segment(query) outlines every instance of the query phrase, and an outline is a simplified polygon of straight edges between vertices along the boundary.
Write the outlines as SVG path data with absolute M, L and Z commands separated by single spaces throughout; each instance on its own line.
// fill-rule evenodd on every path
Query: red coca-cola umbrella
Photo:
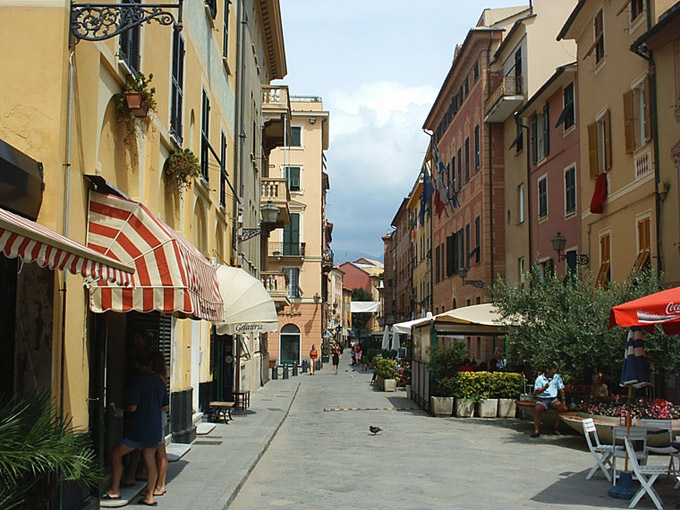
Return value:
M 653 332 L 655 324 L 661 324 L 666 334 L 680 334 L 680 286 L 656 293 L 621 304 L 612 308 L 610 314 L 609 328 L 617 325 L 623 327 L 637 326 L 648 332 Z

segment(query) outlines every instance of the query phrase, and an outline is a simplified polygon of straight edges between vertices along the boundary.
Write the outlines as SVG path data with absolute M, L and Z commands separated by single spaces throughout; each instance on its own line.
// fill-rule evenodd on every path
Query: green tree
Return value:
M 366 329 L 367 324 L 371 317 L 371 313 L 352 313 L 352 323 L 354 331 L 361 331 L 362 329 Z M 372 297 L 371 293 L 362 288 L 356 288 L 352 290 L 352 301 L 372 301 Z
M 610 381 L 618 381 L 628 332 L 625 328 L 616 327 L 609 329 L 609 314 L 612 306 L 661 290 L 655 273 L 650 271 L 633 274 L 623 283 L 611 283 L 607 288 L 595 287 L 592 275 L 587 272 L 580 278 L 573 277 L 562 280 L 555 275 L 543 276 L 539 266 L 534 266 L 523 287 L 510 285 L 500 277 L 493 288 L 494 302 L 504 317 L 513 320 L 518 324 L 511 328 L 507 336 L 511 363 L 537 370 L 554 363 L 564 373 L 579 376 L 598 368 L 606 372 Z M 661 374 L 675 372 L 680 366 L 680 344 L 658 329 L 652 334 L 645 334 L 645 343 L 651 368 Z

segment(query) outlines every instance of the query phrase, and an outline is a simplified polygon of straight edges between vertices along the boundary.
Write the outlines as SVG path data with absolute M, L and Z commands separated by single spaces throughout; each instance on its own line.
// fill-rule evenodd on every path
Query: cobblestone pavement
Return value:
M 304 374 L 299 377 L 301 384 L 288 416 L 263 456 L 230 505 L 232 510 L 247 510 L 259 508 L 372 509 L 421 509 L 444 508 L 485 509 L 558 509 L 627 508 L 628 501 L 613 499 L 607 496 L 609 485 L 601 474 L 585 481 L 585 476 L 594 462 L 581 436 L 544 434 L 539 439 L 530 439 L 531 423 L 523 420 L 435 418 L 417 410 L 390 410 L 416 407 L 405 396 L 405 392 L 385 393 L 370 385 L 371 373 L 352 370 L 347 356 L 343 356 L 339 375 L 334 376 L 330 364 L 313 376 Z M 672 489 L 672 482 L 665 479 L 658 483 L 666 508 L 673 508 L 680 498 Z M 637 508 L 654 508 L 649 498 L 644 497 Z M 384 429 L 375 436 L 369 433 L 369 424 Z

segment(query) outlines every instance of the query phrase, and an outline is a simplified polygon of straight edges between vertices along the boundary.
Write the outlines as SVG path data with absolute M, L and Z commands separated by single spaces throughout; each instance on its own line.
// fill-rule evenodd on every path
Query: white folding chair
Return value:
M 587 418 L 582 421 L 583 430 L 590 451 L 596 461 L 596 465 L 589 472 L 586 477 L 587 481 L 596 473 L 599 468 L 602 471 L 608 481 L 612 481 L 609 471 L 612 467 L 612 459 L 614 452 L 614 445 L 608 445 L 600 443 L 596 427 L 592 418 Z
M 675 476 L 677 472 L 675 465 L 675 460 L 678 454 L 678 450 L 670 445 L 670 443 L 673 439 L 672 432 L 672 424 L 671 420 L 640 419 L 640 424 L 642 427 L 653 430 L 658 433 L 669 436 L 667 445 L 661 446 L 646 446 L 647 453 L 648 452 L 669 456 L 669 462 L 667 471 L 670 476 Z
M 642 427 L 631 427 L 630 432 L 627 434 L 627 428 L 622 426 L 613 426 L 613 441 L 614 447 L 612 459 L 612 481 L 615 486 L 618 477 L 616 467 L 617 458 L 624 459 L 626 454 L 625 448 L 617 448 L 617 445 L 621 444 L 627 436 L 636 447 L 634 450 L 637 462 L 641 465 L 646 464 L 647 456 L 646 448 L 647 430 Z
M 665 466 L 658 466 L 640 465 L 638 462 L 637 453 L 634 449 L 630 437 L 624 437 L 624 444 L 629 457 L 629 462 L 635 476 L 642 486 L 630 501 L 629 508 L 634 508 L 646 492 L 649 496 L 658 510 L 663 510 L 663 504 L 660 498 L 652 486 L 658 477 L 658 476 L 666 472 Z

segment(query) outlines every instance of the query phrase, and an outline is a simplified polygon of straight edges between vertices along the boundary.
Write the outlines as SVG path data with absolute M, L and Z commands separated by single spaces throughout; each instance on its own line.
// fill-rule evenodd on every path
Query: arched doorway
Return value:
M 293 324 L 287 324 L 282 328 L 280 336 L 280 357 L 279 364 L 300 364 L 300 352 L 301 336 L 299 328 Z

